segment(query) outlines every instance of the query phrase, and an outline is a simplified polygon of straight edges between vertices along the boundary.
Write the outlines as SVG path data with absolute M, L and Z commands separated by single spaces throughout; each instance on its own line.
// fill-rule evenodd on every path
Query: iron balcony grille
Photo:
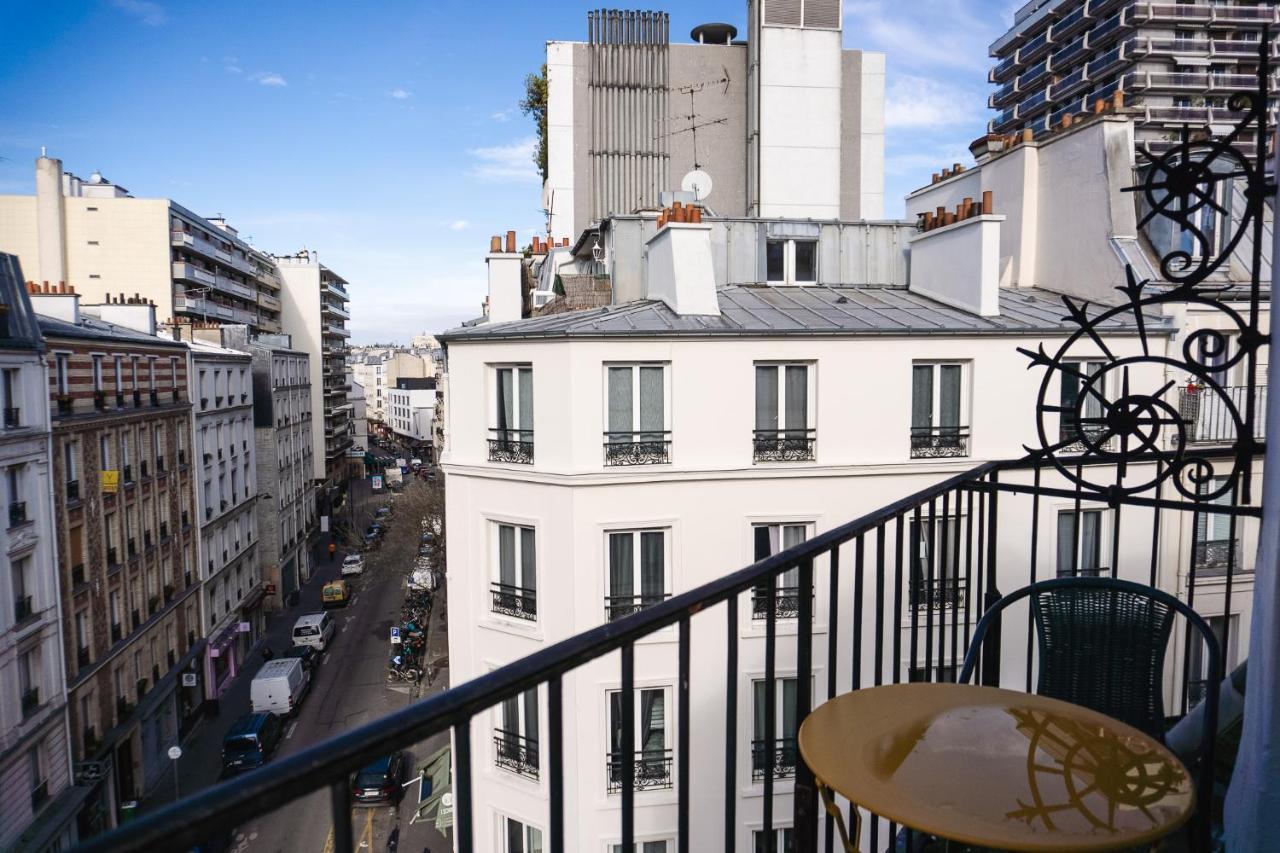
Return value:
M 752 740 L 752 780 L 756 782 L 765 780 L 768 769 L 772 767 L 772 777 L 776 779 L 794 777 L 798 759 L 798 750 L 796 738 L 792 737 Z
M 647 790 L 668 789 L 673 787 L 672 770 L 673 755 L 670 749 L 662 750 L 636 750 L 632 764 L 631 782 L 634 790 Z M 608 793 L 618 793 L 622 791 L 627 777 L 625 762 L 618 752 L 611 752 L 607 759 Z
M 12 429 L 20 426 L 20 409 L 16 408 L 3 408 L 3 421 L 5 429 Z
M 497 582 L 492 582 L 491 587 L 491 610 L 495 613 L 536 622 L 537 614 L 537 607 L 536 590 Z
M 1246 410 L 1249 388 L 1245 386 L 1227 386 L 1219 388 L 1193 385 L 1179 389 L 1179 412 L 1184 425 L 1186 441 L 1221 444 L 1235 442 L 1242 417 Z M 1266 387 L 1256 387 L 1253 392 L 1254 411 L 1266 412 Z M 1265 420 L 1260 418 L 1255 422 L 1254 437 L 1261 440 L 1265 438 Z
M 670 431 L 651 432 L 604 432 L 604 465 L 609 466 L 618 466 L 670 464 Z
M 917 577 L 912 579 L 910 590 L 910 603 L 913 608 L 927 609 L 950 608 L 957 609 L 965 606 L 966 579 L 962 577 L 951 577 L 943 576 L 934 578 Z
M 534 454 L 533 432 L 526 430 L 517 431 L 494 429 L 493 434 L 488 440 L 489 448 L 489 461 L 494 462 L 516 464 L 533 464 Z
M 813 461 L 815 457 L 816 429 L 753 430 L 753 461 L 758 462 L 788 462 Z
M 662 593 L 658 594 L 605 596 L 605 609 L 607 620 L 612 621 L 622 618 L 659 603 L 670 597 L 670 593 Z
M 1197 541 L 1194 546 L 1193 559 L 1195 571 L 1210 574 L 1225 574 L 1230 567 L 1237 572 L 1244 570 L 1240 563 L 1240 543 L 1238 539 L 1226 538 Z
M 15 623 L 21 623 L 34 615 L 33 598 L 29 595 L 16 596 L 14 602 L 14 619 Z
M 800 591 L 798 587 L 792 586 L 776 586 L 773 598 L 773 605 L 772 612 L 774 617 L 780 619 L 793 619 L 798 617 L 800 610 Z M 770 613 L 768 584 L 754 588 L 752 592 L 752 620 L 765 620 L 769 618 Z M 812 591 L 809 596 L 812 600 Z
M 1062 444 L 1058 449 L 1059 453 L 1067 454 L 1087 452 L 1091 444 L 1103 449 L 1109 449 L 1112 445 L 1111 439 L 1107 437 L 1108 428 L 1103 424 L 1092 423 L 1082 424 L 1068 419 L 1068 415 L 1064 414 L 1059 433 L 1059 439 Z
M 955 427 L 911 427 L 911 458 L 939 458 L 964 457 L 969 455 L 969 426 L 957 426 Z
M 538 741 L 501 729 L 495 729 L 494 741 L 495 747 L 495 765 L 534 780 L 539 779 L 539 760 Z
M 66 490 L 67 500 L 70 502 L 76 502 L 80 500 L 80 493 L 79 482 L 76 480 L 70 480 L 66 482 Z
M 21 699 L 21 707 L 24 720 L 34 714 L 39 707 L 40 703 L 39 689 L 34 686 L 23 693 Z

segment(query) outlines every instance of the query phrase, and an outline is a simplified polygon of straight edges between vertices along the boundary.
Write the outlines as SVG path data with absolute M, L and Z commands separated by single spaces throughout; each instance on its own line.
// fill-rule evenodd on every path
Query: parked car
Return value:
M 297 709 L 310 684 L 310 676 L 298 658 L 278 658 L 270 661 L 263 665 L 251 682 L 251 708 L 256 713 L 268 713 L 284 716 L 293 714 Z
M 425 543 L 421 545 L 418 553 L 420 557 L 429 558 L 433 556 L 433 549 L 432 545 L 428 543 Z
M 404 764 L 403 753 L 396 752 L 370 763 L 360 770 L 354 777 L 352 783 L 352 797 L 355 805 L 370 805 L 382 803 L 398 803 L 403 792 L 402 783 Z
M 283 658 L 295 658 L 301 660 L 305 670 L 313 674 L 319 660 L 319 656 L 316 649 L 312 646 L 302 645 L 293 645 L 280 656 Z
M 385 519 L 391 515 L 391 507 L 379 507 L 375 513 L 375 518 L 379 520 Z
M 363 539 L 366 544 L 371 544 L 379 539 L 380 529 L 377 525 L 371 525 L 364 533 Z
M 350 554 L 344 557 L 341 569 L 341 574 L 345 577 L 349 575 L 362 575 L 364 568 L 363 556 L 356 554 Z
M 267 762 L 279 746 L 283 727 L 278 716 L 271 713 L 259 712 L 242 715 L 233 722 L 223 740 L 221 752 L 222 768 L 225 776 L 257 768 Z
M 350 603 L 352 593 L 350 585 L 346 580 L 334 580 L 325 584 L 322 588 L 322 607 L 326 609 L 345 606 Z

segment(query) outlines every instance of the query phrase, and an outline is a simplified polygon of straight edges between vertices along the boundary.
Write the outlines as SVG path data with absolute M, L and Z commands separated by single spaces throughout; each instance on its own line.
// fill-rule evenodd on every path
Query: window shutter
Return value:
M 840 0 L 804 0 L 803 21 L 805 27 L 835 29 L 840 27 Z

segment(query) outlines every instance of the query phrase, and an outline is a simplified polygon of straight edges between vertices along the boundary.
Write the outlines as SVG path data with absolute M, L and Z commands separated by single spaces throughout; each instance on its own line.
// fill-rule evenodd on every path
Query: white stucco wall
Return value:
M 999 245 L 1003 216 L 981 215 L 926 232 L 918 233 L 911 243 L 911 290 L 922 293 L 944 303 L 986 317 L 996 316 L 999 312 Z

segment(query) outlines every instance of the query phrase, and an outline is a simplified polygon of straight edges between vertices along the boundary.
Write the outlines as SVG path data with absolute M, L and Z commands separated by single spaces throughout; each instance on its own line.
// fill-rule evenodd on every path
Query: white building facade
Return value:
M 435 379 L 416 380 L 401 380 L 398 387 L 392 389 L 388 392 L 389 402 L 388 410 L 390 416 L 389 423 L 394 434 L 413 443 L 431 442 L 436 396 Z

